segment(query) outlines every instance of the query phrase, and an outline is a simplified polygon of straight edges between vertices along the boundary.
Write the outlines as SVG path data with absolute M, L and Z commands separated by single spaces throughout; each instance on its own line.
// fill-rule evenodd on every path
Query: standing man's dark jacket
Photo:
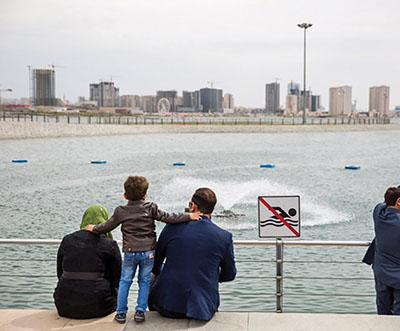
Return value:
M 58 251 L 57 258 L 57 275 L 59 280 L 54 293 L 55 304 L 60 316 L 69 318 L 82 319 L 106 316 L 116 310 L 117 290 L 121 273 L 121 256 L 119 248 L 116 242 L 109 238 L 103 235 L 100 236 L 88 231 L 80 230 L 64 237 Z
M 210 320 L 219 307 L 219 282 L 231 281 L 235 278 L 236 272 L 233 249 L 232 234 L 218 227 L 208 218 L 203 216 L 202 220 L 185 223 L 165 226 L 159 238 L 153 273 L 159 276 L 151 290 L 149 297 L 149 304 L 170 312 L 183 314 L 187 317 L 202 320 Z M 161 272 L 161 266 L 166 257 L 166 262 Z
M 400 289 L 400 210 L 393 208 L 387 208 L 386 203 L 380 203 L 375 208 L 373 213 L 375 233 L 375 253 L 373 262 L 373 266 L 375 277 L 381 282 L 388 286 L 398 289 Z

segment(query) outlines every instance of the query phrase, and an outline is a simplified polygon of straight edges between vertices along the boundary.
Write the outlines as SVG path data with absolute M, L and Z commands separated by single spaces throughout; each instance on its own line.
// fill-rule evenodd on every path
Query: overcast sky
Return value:
M 235 105 L 265 107 L 265 84 L 279 79 L 281 86 L 281 104 L 284 104 L 288 83 L 292 80 L 303 84 L 303 33 L 296 23 L 307 22 L 313 23 L 313 27 L 307 30 L 307 87 L 311 86 L 313 93 L 322 96 L 322 105 L 328 107 L 329 87 L 348 85 L 353 86 L 353 98 L 363 110 L 368 107 L 368 91 L 369 86 L 390 85 L 390 106 L 400 105 L 400 39 L 400 0 L 335 0 L 140 0 L 0 0 L 0 88 L 13 88 L 13 93 L 2 93 L 3 97 L 28 97 L 28 64 L 38 68 L 48 68 L 48 63 L 66 67 L 56 69 L 56 85 L 57 97 L 64 96 L 74 102 L 78 96 L 89 96 L 89 84 L 112 78 L 122 94 L 153 95 L 156 90 L 175 89 L 181 96 L 182 90 L 193 90 L 206 87 L 208 81 L 214 81 L 214 86 L 234 95 Z

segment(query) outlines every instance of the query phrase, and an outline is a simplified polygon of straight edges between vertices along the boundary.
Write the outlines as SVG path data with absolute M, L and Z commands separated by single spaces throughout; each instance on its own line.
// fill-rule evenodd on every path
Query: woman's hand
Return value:
M 89 231 L 93 231 L 93 230 L 95 226 L 96 225 L 90 224 L 86 226 L 85 229 L 85 230 Z

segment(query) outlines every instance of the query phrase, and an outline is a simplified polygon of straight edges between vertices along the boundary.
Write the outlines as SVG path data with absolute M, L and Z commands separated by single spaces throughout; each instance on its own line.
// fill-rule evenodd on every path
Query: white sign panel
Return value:
M 258 220 L 259 238 L 267 238 L 296 237 L 300 237 L 300 196 L 260 196 L 258 199 Z

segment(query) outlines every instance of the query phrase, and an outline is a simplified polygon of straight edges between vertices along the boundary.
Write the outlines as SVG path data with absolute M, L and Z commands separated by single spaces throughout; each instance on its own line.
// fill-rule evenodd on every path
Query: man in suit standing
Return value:
M 368 264 L 372 264 L 375 278 L 376 296 L 376 301 L 378 314 L 391 315 L 400 315 L 400 220 L 400 187 L 389 187 L 384 196 L 385 202 L 377 205 L 374 210 L 373 214 L 375 234 L 375 238 L 362 261 Z
M 211 221 L 211 215 L 217 201 L 215 193 L 210 188 L 200 188 L 195 191 L 189 204 L 191 212 L 201 211 L 202 215 L 201 219 L 195 222 L 190 222 L 173 225 L 166 225 L 159 237 L 154 264 L 153 273 L 158 276 L 150 291 L 149 298 L 149 306 L 151 310 L 156 310 L 165 317 L 180 318 L 192 318 L 200 320 L 210 320 L 218 309 L 220 303 L 218 290 L 219 282 L 232 281 L 235 277 L 236 271 L 233 248 L 232 234 L 220 228 Z

